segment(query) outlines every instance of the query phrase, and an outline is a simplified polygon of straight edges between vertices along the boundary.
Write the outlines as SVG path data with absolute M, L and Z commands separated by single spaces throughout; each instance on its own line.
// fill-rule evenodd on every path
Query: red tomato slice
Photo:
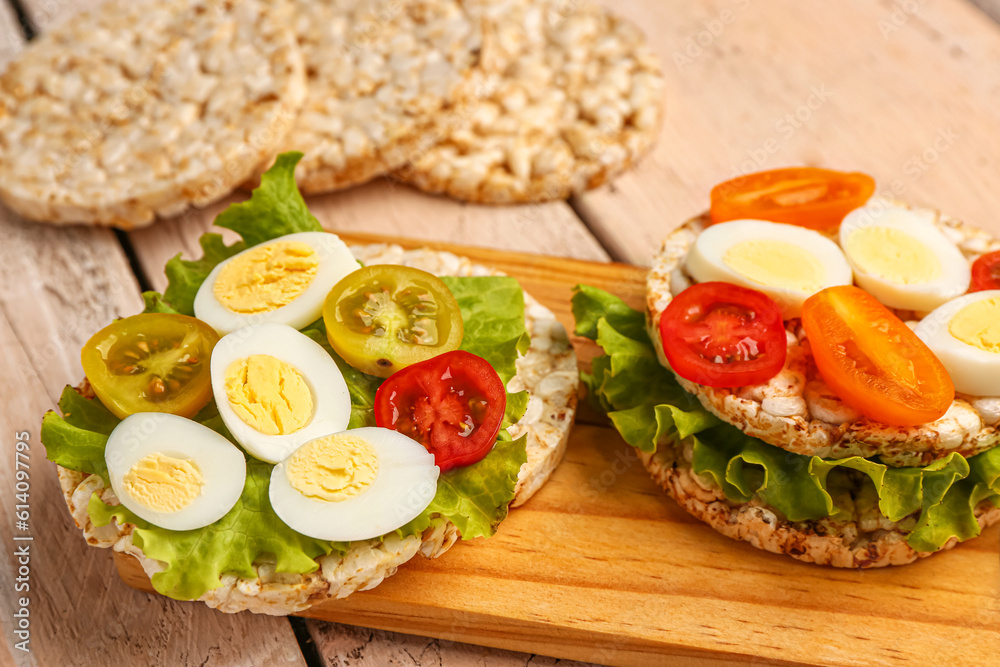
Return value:
M 848 212 L 864 205 L 875 191 L 874 178 L 862 173 L 848 173 L 816 168 L 803 167 L 772 170 L 747 175 L 719 184 L 712 189 L 710 216 L 712 224 L 738 219 L 749 218 L 791 224 L 822 231 L 836 229 Z
M 844 402 L 870 419 L 891 425 L 912 426 L 934 421 L 944 415 L 954 400 L 955 390 L 947 371 L 938 359 L 905 323 L 868 293 L 854 286 L 838 286 L 826 289 L 808 298 L 803 305 L 802 321 L 818 370 L 826 382 Z
M 972 282 L 969 292 L 1000 289 L 1000 250 L 982 255 L 972 264 Z
M 506 406 L 506 390 L 500 377 L 487 361 L 468 352 L 459 350 L 445 353 L 431 359 L 411 365 L 393 374 L 381 385 L 376 394 L 374 411 L 377 426 L 393 429 L 423 444 L 435 457 L 435 462 L 443 472 L 456 467 L 469 465 L 483 459 L 493 448 L 501 426 Z
M 711 387 L 740 387 L 765 382 L 782 370 L 787 352 L 786 336 L 779 306 L 764 293 L 724 282 L 706 282 L 693 285 L 682 292 L 670 302 L 660 318 L 659 326 L 664 352 L 671 367 L 678 375 L 692 382 Z

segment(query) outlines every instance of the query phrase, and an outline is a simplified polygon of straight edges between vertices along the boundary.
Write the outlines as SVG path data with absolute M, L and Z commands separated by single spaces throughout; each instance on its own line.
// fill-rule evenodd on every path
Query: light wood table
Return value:
M 609 5 L 640 23 L 663 58 L 668 90 L 666 122 L 657 148 L 637 169 L 607 186 L 564 203 L 502 208 L 472 206 L 423 195 L 386 181 L 310 200 L 310 206 L 327 229 L 389 234 L 602 261 L 613 259 L 644 265 L 664 233 L 705 206 L 710 185 L 742 172 L 799 163 L 862 170 L 875 175 L 883 192 L 934 206 L 1000 234 L 1000 29 L 987 12 L 1000 18 L 997 0 L 840 0 L 712 0 L 618 0 Z M 141 288 L 163 288 L 162 264 L 175 253 L 197 254 L 197 240 L 222 205 L 132 233 L 35 225 L 0 209 L 0 433 L 8 459 L 0 463 L 0 491 L 6 508 L 12 508 L 14 434 L 27 430 L 31 447 L 31 654 L 14 649 L 15 577 L 13 511 L 0 515 L 0 617 L 6 650 L 0 650 L 0 667 L 8 665 L 511 665 L 551 665 L 552 659 L 308 620 L 221 614 L 204 607 L 135 592 L 118 580 L 108 553 L 87 547 L 64 508 L 54 472 L 38 439 L 40 416 L 54 405 L 63 385 L 80 379 L 79 349 L 87 337 L 114 318 L 139 310 Z M 70 17 L 82 0 L 0 0 L 0 62 L 13 56 L 32 35 Z

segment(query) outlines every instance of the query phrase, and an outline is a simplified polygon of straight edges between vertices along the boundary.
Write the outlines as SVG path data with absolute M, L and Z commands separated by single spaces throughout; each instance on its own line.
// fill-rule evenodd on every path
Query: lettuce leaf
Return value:
M 658 363 L 655 350 L 645 334 L 638 338 L 639 327 L 644 327 L 644 315 L 629 308 L 617 297 L 593 288 L 580 288 L 574 292 L 573 311 L 577 321 L 576 334 L 595 340 L 605 353 L 593 361 L 592 373 L 583 377 L 596 406 L 603 410 L 627 443 L 648 453 L 660 446 L 674 446 L 687 439 L 693 450 L 692 468 L 697 474 L 712 479 L 732 502 L 747 502 L 755 498 L 771 506 L 792 521 L 847 518 L 853 515 L 844 488 L 859 490 L 855 503 L 861 503 L 869 492 L 883 515 L 896 523 L 913 516 L 916 520 L 907 542 L 918 551 L 938 551 L 952 536 L 964 541 L 980 533 L 973 510 L 985 499 L 1000 507 L 1000 447 L 967 459 L 955 453 L 921 468 L 896 468 L 858 456 L 835 460 L 800 455 L 771 446 L 714 417 L 677 383 L 673 375 Z
M 220 234 L 204 234 L 199 241 L 204 254 L 199 260 L 183 260 L 179 254 L 168 261 L 165 270 L 169 282 L 164 294 L 164 300 L 178 312 L 194 316 L 193 305 L 196 293 L 213 268 L 222 261 L 252 246 L 287 234 L 311 231 L 322 231 L 322 226 L 309 211 L 295 183 L 294 170 L 302 155 L 299 151 L 280 154 L 275 163 L 262 177 L 260 186 L 254 190 L 249 200 L 231 205 L 217 217 L 214 225 L 235 231 L 243 240 L 227 247 Z
M 500 440 L 486 457 L 477 463 L 461 468 L 452 469 L 439 477 L 436 496 L 422 514 L 396 531 L 401 537 L 420 534 L 442 517 L 455 524 L 464 540 L 494 535 L 498 526 L 507 515 L 520 468 L 526 461 L 526 437 L 515 440 Z
M 107 410 L 100 401 L 85 398 L 70 386 L 66 386 L 58 403 L 62 416 L 52 411 L 47 412 L 42 419 L 41 439 L 46 449 L 48 459 L 65 468 L 100 476 L 108 486 L 109 481 L 104 452 L 109 435 L 120 420 Z
M 232 573 L 251 578 L 257 576 L 252 566 L 259 556 L 270 553 L 276 560 L 275 568 L 278 572 L 303 573 L 315 571 L 319 566 L 314 559 L 329 553 L 335 549 L 342 553 L 348 546 L 343 543 L 333 543 L 306 537 L 287 527 L 275 514 L 269 500 L 268 485 L 273 466 L 250 458 L 247 462 L 247 473 L 244 491 L 234 507 L 221 520 L 202 528 L 186 531 L 170 531 L 155 527 L 141 519 L 121 505 L 111 506 L 102 502 L 96 494 L 91 497 L 88 510 L 96 526 L 108 525 L 114 518 L 119 524 L 130 523 L 135 525 L 133 540 L 146 556 L 166 563 L 166 568 L 152 576 L 152 584 L 157 591 L 172 598 L 184 600 L 195 599 L 221 584 L 219 578 L 222 573 Z

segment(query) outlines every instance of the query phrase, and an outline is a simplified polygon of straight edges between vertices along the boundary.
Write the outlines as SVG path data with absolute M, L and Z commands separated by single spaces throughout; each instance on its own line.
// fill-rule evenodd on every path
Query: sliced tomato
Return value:
M 196 318 L 182 315 L 157 313 L 145 313 L 118 320 L 95 334 L 83 347 L 81 357 L 83 369 L 96 395 L 112 413 L 121 418 L 140 412 L 164 412 L 186 417 L 193 417 L 211 399 L 210 356 L 219 336 L 208 324 Z
M 506 407 L 506 391 L 501 378 L 487 361 L 466 351 L 453 351 L 400 370 L 387 379 L 377 390 L 374 409 L 377 426 L 393 429 L 418 441 L 434 454 L 436 463 L 443 472 L 456 467 L 469 465 L 483 459 L 493 448 L 502 423 Z
M 395 265 L 372 265 L 358 270 L 341 279 L 327 296 L 323 309 L 323 317 L 330 345 L 345 361 L 365 373 L 385 378 L 402 368 L 458 348 L 465 333 L 459 305 L 448 287 L 440 278 L 419 269 Z
M 758 291 L 724 282 L 706 282 L 693 285 L 682 292 L 670 302 L 660 318 L 659 326 L 664 352 L 672 369 L 683 378 L 702 385 L 714 387 L 740 387 L 765 382 L 782 370 L 787 352 L 787 340 L 779 306 L 768 296 Z
M 848 212 L 864 205 L 875 191 L 874 178 L 862 173 L 849 173 L 817 168 L 803 167 L 780 169 L 749 174 L 717 185 L 711 191 L 710 219 L 712 224 L 738 219 L 756 219 L 791 224 L 822 231 L 836 229 Z
M 838 286 L 826 289 L 808 298 L 803 305 L 802 321 L 818 370 L 827 384 L 845 403 L 872 420 L 895 426 L 913 426 L 933 421 L 944 415 L 954 401 L 955 389 L 946 369 L 931 351 L 904 322 L 868 293 L 855 286 Z
M 1000 251 L 993 252 L 984 254 L 975 261 L 972 266 L 972 282 L 969 292 L 1000 289 Z

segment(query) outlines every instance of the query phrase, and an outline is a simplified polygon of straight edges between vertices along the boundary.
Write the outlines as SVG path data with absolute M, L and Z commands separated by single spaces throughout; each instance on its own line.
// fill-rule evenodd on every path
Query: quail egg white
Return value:
M 110 434 L 105 451 L 105 459 L 112 488 L 122 505 L 141 518 L 164 529 L 181 531 L 199 528 L 215 522 L 227 514 L 242 494 L 246 475 L 246 463 L 243 453 L 226 438 L 198 422 L 172 414 L 147 412 L 133 414 L 121 422 Z
M 269 323 L 236 331 L 223 337 L 213 350 L 210 366 L 213 392 L 221 417 L 237 442 L 255 458 L 276 464 L 309 439 L 346 429 L 352 414 L 348 387 L 337 364 L 322 346 L 288 325 Z

